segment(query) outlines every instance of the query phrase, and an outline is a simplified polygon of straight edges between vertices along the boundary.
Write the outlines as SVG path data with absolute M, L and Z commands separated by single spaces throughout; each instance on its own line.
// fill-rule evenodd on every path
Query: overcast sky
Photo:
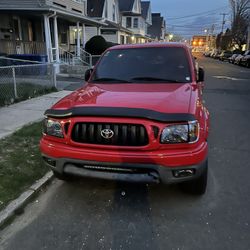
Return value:
M 190 37 L 195 34 L 204 34 L 204 30 L 211 28 L 214 23 L 215 29 L 214 33 L 217 33 L 221 31 L 222 17 L 221 13 L 230 13 L 229 2 L 228 0 L 151 0 L 152 12 L 160 12 L 165 17 L 167 24 L 167 31 L 171 33 L 178 34 L 186 37 Z M 230 15 L 227 15 L 225 19 L 226 19 L 226 27 L 230 27 Z

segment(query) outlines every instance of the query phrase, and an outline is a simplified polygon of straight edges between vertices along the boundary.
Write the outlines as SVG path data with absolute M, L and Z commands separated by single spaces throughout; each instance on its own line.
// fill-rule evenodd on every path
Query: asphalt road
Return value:
M 47 249 L 73 250 L 88 249 L 177 249 L 203 249 L 238 249 L 250 249 L 250 124 L 250 70 L 211 59 L 199 58 L 200 64 L 204 66 L 206 71 L 206 88 L 204 94 L 207 105 L 211 113 L 211 125 L 209 163 L 209 177 L 207 193 L 202 197 L 198 197 L 182 193 L 176 186 L 167 186 L 156 185 L 152 186 L 120 183 L 95 180 L 77 181 L 73 183 L 66 183 L 56 180 L 36 200 L 26 207 L 24 214 L 16 218 L 13 223 L 0 233 L 0 248 L 13 250 L 20 249 L 30 250 Z

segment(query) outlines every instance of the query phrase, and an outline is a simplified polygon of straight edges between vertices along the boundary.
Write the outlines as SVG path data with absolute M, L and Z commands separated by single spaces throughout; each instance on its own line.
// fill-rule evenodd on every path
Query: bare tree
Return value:
M 250 13 L 250 0 L 229 0 L 232 10 L 232 27 L 231 27 L 233 42 L 238 45 L 241 50 L 242 46 L 242 45 L 246 43 L 247 39 L 247 31 L 250 20 L 250 16 L 249 11 Z

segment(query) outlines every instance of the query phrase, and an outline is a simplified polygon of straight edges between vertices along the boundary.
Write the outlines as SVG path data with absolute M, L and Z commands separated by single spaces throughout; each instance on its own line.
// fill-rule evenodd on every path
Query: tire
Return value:
M 205 164 L 205 168 L 201 176 L 194 180 L 181 183 L 181 188 L 184 192 L 195 195 L 201 195 L 205 194 L 207 185 L 208 167 L 208 161 L 206 161 Z

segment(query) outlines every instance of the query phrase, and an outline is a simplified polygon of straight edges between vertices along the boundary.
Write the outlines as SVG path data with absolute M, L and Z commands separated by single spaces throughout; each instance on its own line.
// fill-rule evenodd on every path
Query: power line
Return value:
M 221 20 L 220 19 L 219 14 L 216 14 L 212 16 L 203 16 L 198 19 L 197 18 L 197 17 L 192 19 L 186 20 L 166 21 L 167 25 L 178 25 L 183 26 L 191 25 L 199 23 L 209 23 L 207 24 L 212 23 L 216 23 L 214 22 L 221 24 Z M 226 22 L 232 21 L 228 19 L 227 19 Z
M 185 20 L 178 20 L 174 21 L 176 20 L 167 21 L 167 23 L 171 23 L 183 25 L 181 24 L 187 24 L 187 22 L 193 22 L 194 20 L 198 20 L 196 19 L 200 17 L 196 17 L 196 18 Z M 208 21 L 212 19 L 214 20 L 216 16 L 216 21 L 218 21 L 218 18 L 216 14 L 213 14 L 213 16 L 209 16 L 211 15 L 207 16 L 205 15 L 204 17 L 204 15 L 201 17 L 199 18 L 205 18 L 205 21 L 207 18 L 207 22 Z
M 191 24 L 181 25 L 177 25 L 167 24 L 167 27 L 182 28 L 188 28 L 192 29 L 193 28 L 197 28 L 207 26 L 214 24 L 218 24 L 217 25 L 221 24 L 221 22 L 212 22 L 212 21 L 208 23 L 196 24 Z M 225 24 L 228 23 L 230 23 L 230 20 L 225 20 Z
M 211 14 L 218 10 L 224 9 L 224 8 L 229 6 L 227 5 L 225 5 L 225 6 L 212 10 L 204 12 L 197 13 L 190 15 L 179 17 L 166 17 L 166 19 L 170 20 L 174 20 L 188 18 L 197 16 L 201 16 L 202 15 L 211 13 Z

